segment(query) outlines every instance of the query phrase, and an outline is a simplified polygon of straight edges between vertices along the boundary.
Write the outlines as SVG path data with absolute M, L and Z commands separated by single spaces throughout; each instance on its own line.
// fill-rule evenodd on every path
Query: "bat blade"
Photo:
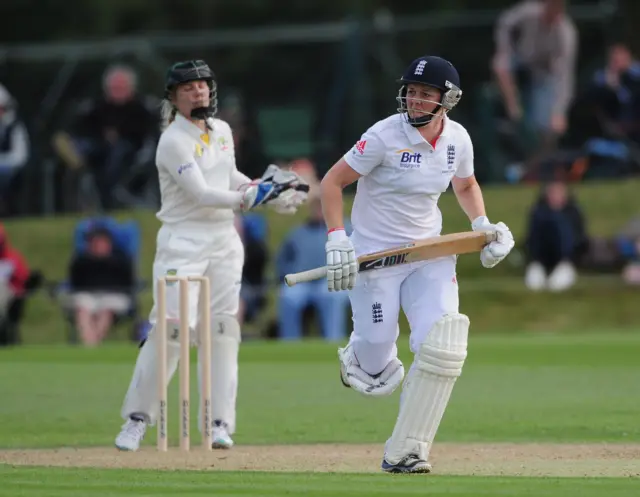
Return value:
M 358 258 L 359 272 L 372 270 L 453 255 L 462 255 L 481 251 L 484 246 L 492 241 L 497 240 L 497 234 L 493 231 L 474 231 L 448 234 L 417 241 L 406 245 L 365 255 Z M 298 273 L 285 275 L 285 282 L 289 287 L 301 282 L 311 281 L 325 277 L 328 270 L 325 266 Z
M 365 271 L 404 264 L 447 256 L 467 254 L 481 251 L 484 246 L 497 238 L 495 232 L 489 231 L 485 232 L 462 232 L 444 235 L 421 240 L 405 246 L 365 255 L 359 258 L 359 271 Z

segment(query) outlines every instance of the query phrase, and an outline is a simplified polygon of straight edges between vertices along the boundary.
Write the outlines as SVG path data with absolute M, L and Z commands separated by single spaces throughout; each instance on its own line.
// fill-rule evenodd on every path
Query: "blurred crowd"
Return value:
M 525 284 L 531 290 L 565 291 L 575 285 L 579 271 L 612 272 L 621 271 L 625 282 L 636 284 L 640 281 L 637 262 L 640 237 L 635 219 L 614 239 L 601 239 L 589 233 L 583 210 L 570 191 L 572 183 L 589 179 L 622 178 L 636 175 L 640 170 L 640 65 L 627 44 L 616 40 L 605 47 L 605 63 L 579 82 L 576 64 L 579 48 L 579 34 L 575 24 L 567 12 L 565 0 L 519 1 L 500 16 L 495 28 L 496 52 L 491 62 L 502 110 L 492 125 L 503 138 L 510 161 L 505 169 L 506 180 L 513 182 L 534 182 L 542 185 L 539 197 L 531 209 L 526 222 L 527 232 L 521 252 L 526 259 Z
M 73 249 L 68 259 L 66 277 L 61 281 L 46 280 L 40 271 L 30 268 L 23 254 L 11 245 L 9 238 L 0 224 L 0 346 L 20 344 L 20 326 L 28 295 L 43 287 L 59 308 L 67 323 L 69 340 L 91 347 L 100 344 L 115 325 L 125 321 L 130 323 L 129 337 L 135 341 L 143 340 L 149 328 L 146 316 L 140 309 L 140 293 L 150 289 L 150 282 L 141 281 L 139 263 L 141 238 L 138 224 L 132 221 L 118 221 L 107 214 L 83 218 L 71 234 Z M 264 213 L 237 214 L 236 226 L 245 247 L 245 263 L 242 279 L 239 319 L 243 325 L 255 324 L 259 328 L 256 333 L 259 337 L 286 340 L 296 340 L 315 334 L 334 341 L 345 339 L 349 333 L 348 294 L 328 291 L 324 279 L 289 287 L 283 283 L 286 273 L 303 271 L 324 265 L 326 256 L 324 246 L 326 234 L 319 195 L 319 179 L 313 164 L 305 158 L 279 164 L 294 170 L 308 181 L 311 187 L 305 218 L 299 225 L 292 225 L 274 255 L 269 252 L 269 226 Z M 276 313 L 269 313 L 270 299 L 275 296 L 271 306 Z M 345 218 L 345 226 L 350 232 L 350 222 Z M 273 260 L 273 271 L 268 270 Z
M 504 180 L 511 183 L 528 182 L 540 185 L 540 193 L 526 220 L 526 234 L 519 248 L 525 260 L 524 283 L 531 290 L 565 291 L 574 285 L 580 271 L 617 272 L 628 284 L 640 284 L 640 220 L 634 218 L 617 236 L 604 239 L 589 233 L 581 206 L 571 193 L 571 184 L 594 178 L 620 178 L 638 174 L 640 164 L 640 64 L 627 44 L 617 40 L 604 47 L 602 64 L 584 76 L 577 75 L 576 61 L 579 53 L 579 33 L 562 0 L 517 1 L 498 18 L 495 27 L 495 52 L 491 62 L 493 99 L 483 117 L 492 119 L 483 129 L 487 135 L 474 139 L 479 149 L 484 141 L 504 162 Z M 243 278 L 241 319 L 245 323 L 263 322 L 260 316 L 268 306 L 268 288 L 277 287 L 276 316 L 266 321 L 261 334 L 280 339 L 299 339 L 315 327 L 328 340 L 341 340 L 349 333 L 348 303 L 344 294 L 329 294 L 322 283 L 307 283 L 290 288 L 283 285 L 284 274 L 304 270 L 324 264 L 325 231 L 317 190 L 320 175 L 310 158 L 268 157 L 239 94 L 222 94 L 218 114 L 233 128 L 238 169 L 251 177 L 259 177 L 270 162 L 306 174 L 313 187 L 306 222 L 291 229 L 275 255 L 268 252 L 269 225 L 259 214 L 238 217 L 237 226 L 246 246 L 246 264 Z M 160 135 L 159 97 L 140 93 L 135 68 L 118 64 L 105 68 L 100 93 L 73 106 L 50 139 L 58 176 L 72 177 L 74 208 L 107 220 L 110 212 L 135 206 L 157 208 L 159 200 L 155 163 L 155 146 Z M 134 317 L 133 338 L 144 334 L 136 304 L 141 285 L 136 276 L 136 247 L 129 246 L 119 237 L 116 225 L 97 221 L 83 224 L 69 268 L 69 279 L 50 290 L 60 302 L 77 339 L 88 345 L 98 344 L 121 317 Z M 19 104 L 0 83 L 0 216 L 10 216 L 15 210 L 16 194 L 30 158 L 30 138 L 27 125 L 20 119 Z M 11 246 L 4 231 L 0 230 L 0 344 L 19 343 L 19 325 L 27 295 L 42 283 L 40 273 L 30 271 L 21 254 Z
M 495 105 L 488 107 L 492 120 L 485 123 L 495 134 L 490 143 L 497 145 L 495 159 L 506 163 L 504 178 L 511 182 L 546 180 L 560 169 L 569 181 L 625 177 L 640 172 L 638 148 L 640 141 L 640 67 L 629 46 L 622 41 L 614 40 L 603 48 L 604 61 L 600 66 L 578 73 L 579 31 L 567 12 L 564 0 L 519 1 L 499 17 L 495 29 L 495 53 L 490 65 L 494 75 Z

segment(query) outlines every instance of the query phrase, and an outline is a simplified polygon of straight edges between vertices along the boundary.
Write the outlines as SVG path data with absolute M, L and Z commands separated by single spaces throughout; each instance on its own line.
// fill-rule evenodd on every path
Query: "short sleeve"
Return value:
M 474 173 L 474 154 L 473 145 L 470 136 L 466 133 L 465 133 L 460 161 L 456 171 L 455 176 L 461 178 L 466 178 L 472 176 Z
M 362 135 L 360 140 L 356 142 L 352 148 L 344 155 L 344 159 L 351 168 L 361 175 L 365 176 L 371 172 L 374 168 L 383 162 L 385 155 L 385 147 L 383 142 L 377 134 L 370 129 Z

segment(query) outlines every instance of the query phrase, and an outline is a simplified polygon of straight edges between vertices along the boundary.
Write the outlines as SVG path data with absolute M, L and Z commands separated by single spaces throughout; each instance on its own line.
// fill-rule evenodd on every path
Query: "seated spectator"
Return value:
M 636 169 L 640 164 L 640 160 L 636 149 L 640 142 L 640 65 L 633 57 L 629 48 L 621 43 L 615 43 L 609 47 L 606 66 L 596 72 L 576 111 L 578 115 L 578 126 L 586 138 L 585 148 L 589 156 L 589 166 L 585 177 L 619 177 L 630 173 L 635 164 Z
M 319 319 L 321 331 L 325 339 L 333 341 L 342 340 L 347 336 L 346 325 L 348 298 L 346 292 L 329 292 L 325 279 L 302 283 L 289 287 L 283 282 L 286 274 L 308 270 L 326 264 L 326 227 L 323 219 L 320 199 L 316 194 L 309 198 L 310 217 L 307 222 L 291 231 L 286 238 L 277 256 L 276 269 L 280 285 L 278 311 L 278 338 L 286 340 L 293 340 L 302 338 L 303 311 L 309 306 L 313 306 Z
M 241 283 L 239 320 L 241 324 L 252 322 L 260 311 L 264 308 L 266 301 L 267 287 L 265 279 L 265 273 L 269 255 L 263 227 L 264 220 L 260 214 L 249 214 L 236 217 L 236 228 L 242 239 L 245 253 L 245 260 Z
M 575 283 L 577 275 L 575 267 L 589 246 L 585 230 L 583 215 L 579 206 L 570 195 L 564 182 L 554 179 L 544 187 L 542 196 L 533 207 L 530 213 L 526 243 L 526 249 L 528 261 L 525 278 L 525 285 L 532 290 L 537 291 L 547 288 L 553 291 L 563 291 L 571 287 Z
M 29 291 L 36 289 L 41 283 L 42 277 L 39 272 L 31 272 L 22 254 L 10 245 L 4 228 L 0 223 L 0 346 L 14 345 L 21 342 L 19 326 L 24 314 L 25 303 Z
M 83 343 L 88 346 L 95 346 L 102 342 L 112 326 L 116 315 L 124 314 L 131 306 L 131 289 L 135 286 L 134 263 L 123 253 L 114 247 L 110 232 L 99 227 L 89 233 L 87 251 L 75 255 L 70 266 L 70 299 L 69 304 L 75 312 L 75 323 Z
M 614 132 L 618 133 L 622 136 L 640 138 L 639 134 L 640 115 L 638 114 L 640 103 L 640 63 L 633 56 L 629 47 L 622 43 L 614 43 L 609 47 L 607 61 L 605 67 L 595 72 L 591 88 L 593 99 L 601 118 L 614 128 Z
M 103 95 L 85 102 L 78 107 L 66 129 L 55 134 L 53 141 L 54 149 L 70 169 L 88 168 L 94 177 L 102 209 L 109 211 L 119 206 L 114 194 L 116 188 L 127 174 L 127 168 L 138 162 L 153 164 L 154 145 L 160 130 L 159 113 L 156 108 L 155 101 L 137 94 L 137 82 L 135 73 L 129 68 L 122 66 L 113 66 L 106 71 L 103 82 Z M 148 171 L 151 176 L 152 167 Z
M 28 132 L 24 124 L 18 117 L 16 112 L 17 104 L 4 86 L 0 84 L 0 215 L 8 216 L 15 208 L 6 200 L 18 197 L 14 194 L 16 184 L 20 173 L 28 162 L 30 145 Z
M 614 238 L 612 241 L 614 246 L 616 255 L 622 260 L 622 278 L 625 283 L 632 285 L 640 285 L 640 218 L 637 217 L 630 220 Z

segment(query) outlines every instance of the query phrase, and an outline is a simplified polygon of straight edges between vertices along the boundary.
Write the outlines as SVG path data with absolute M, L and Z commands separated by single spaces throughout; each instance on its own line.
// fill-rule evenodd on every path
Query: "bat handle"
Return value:
M 290 287 L 296 284 L 320 279 L 326 277 L 328 267 L 324 266 L 301 272 L 289 274 L 285 275 L 285 283 Z
M 487 231 L 486 234 L 485 241 L 486 239 L 486 244 L 488 244 L 494 241 L 497 241 L 498 239 L 498 235 L 497 231 Z

